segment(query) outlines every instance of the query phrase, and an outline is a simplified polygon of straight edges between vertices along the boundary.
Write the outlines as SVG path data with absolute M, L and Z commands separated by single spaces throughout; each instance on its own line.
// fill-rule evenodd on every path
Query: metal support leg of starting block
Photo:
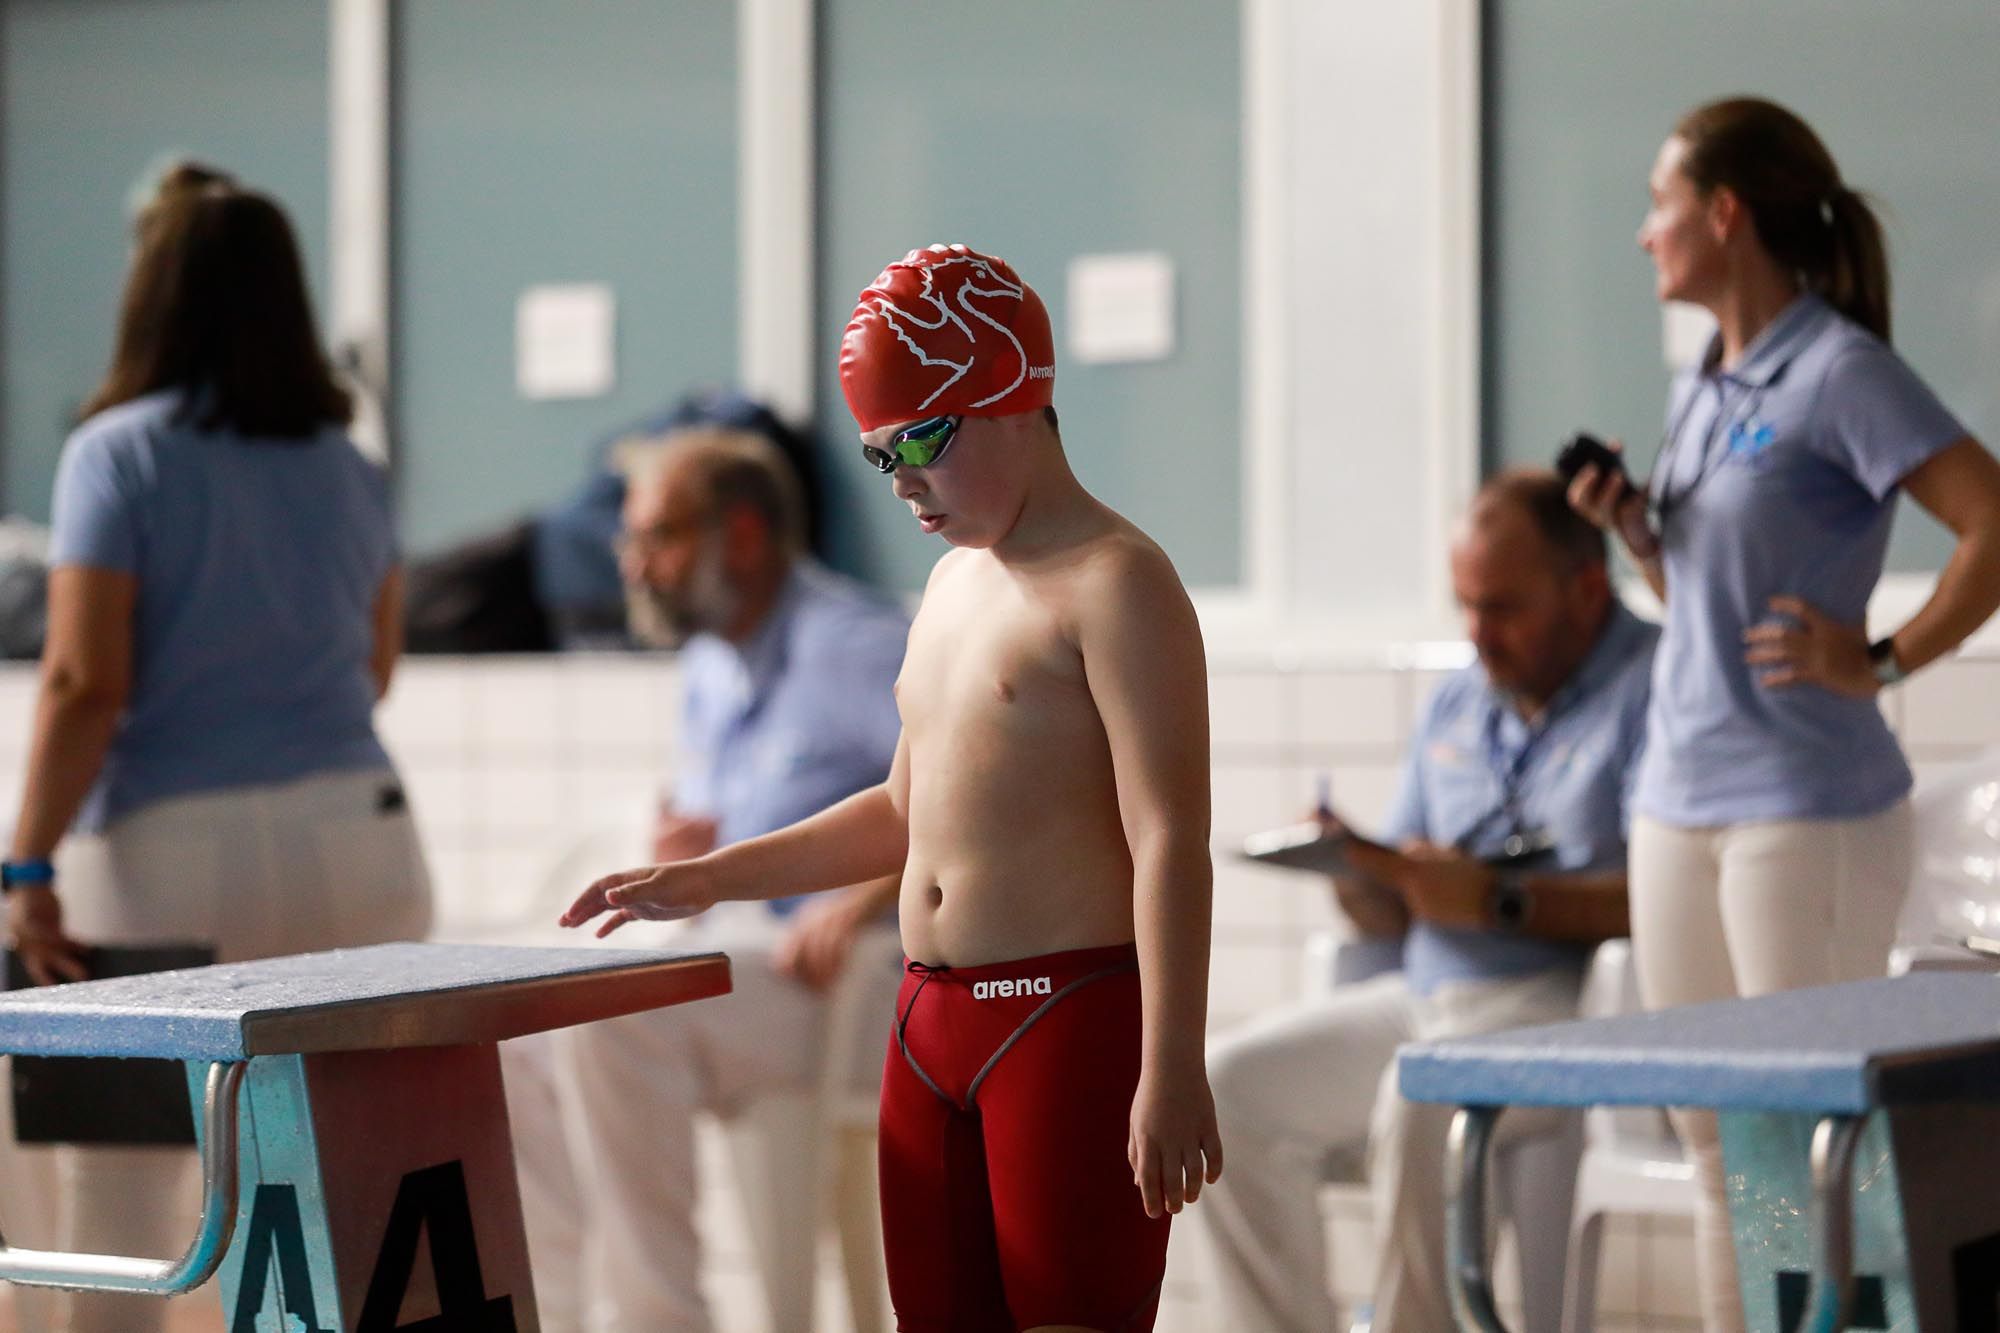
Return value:
M 0 1240 L 0 1279 L 23 1285 L 87 1289 L 167 1296 L 189 1292 L 213 1276 L 231 1242 L 238 1214 L 238 1092 L 246 1066 L 241 1061 L 190 1067 L 190 1076 L 201 1084 L 196 1095 L 202 1145 L 203 1190 L 201 1219 L 194 1238 L 179 1260 L 54 1252 L 12 1247 Z
M 1863 1119 L 1852 1116 L 1829 1116 L 1818 1122 L 1813 1135 L 1810 1159 L 1812 1183 L 1811 1227 L 1816 1258 L 1810 1303 L 1800 1325 L 1800 1333 L 1839 1333 L 1847 1328 L 1853 1293 L 1853 1226 L 1852 1167 Z
M 1495 1106 L 1466 1106 L 1455 1114 L 1447 1141 L 1446 1174 L 1446 1210 L 1447 1264 L 1453 1313 L 1461 1328 L 1479 1333 L 1508 1333 L 1494 1303 L 1487 1234 L 1487 1167 L 1494 1127 L 1502 1108 Z

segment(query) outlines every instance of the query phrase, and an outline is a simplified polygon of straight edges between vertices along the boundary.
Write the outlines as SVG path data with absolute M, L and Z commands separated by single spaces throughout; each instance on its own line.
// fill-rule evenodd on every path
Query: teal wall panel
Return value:
M 944 546 L 920 534 L 885 482 L 863 464 L 835 374 L 838 338 L 856 296 L 888 261 L 929 242 L 963 242 L 1006 259 L 1043 295 L 1057 327 L 1056 400 L 1074 467 L 1088 488 L 1160 539 L 1190 584 L 1232 584 L 1240 579 L 1241 20 L 1237 5 L 1188 0 L 1010 0 L 943 0 L 917 9 L 885 0 L 821 0 L 818 425 L 827 465 L 832 552 L 837 563 L 896 587 L 917 589 Z M 1161 249 L 1177 262 L 1178 347 L 1166 361 L 1082 367 L 1067 356 L 1065 266 L 1076 254 Z
M 327 216 L 327 18 L 323 4 L 231 0 L 0 0 L 0 318 L 0 505 L 45 520 L 56 459 L 79 406 L 102 377 L 110 352 L 129 245 L 128 195 L 144 171 L 166 152 L 185 153 L 214 161 L 281 200 L 298 228 L 316 298 L 325 292 Z
M 820 446 L 830 455 L 835 561 L 855 572 L 914 588 L 937 552 L 858 462 L 832 370 L 834 345 L 853 296 L 886 260 L 930 239 L 962 238 L 1014 260 L 1044 294 L 1057 321 L 1065 430 L 1085 482 L 1161 538 L 1192 583 L 1228 584 L 1240 577 L 1240 17 L 1234 5 L 1124 1 L 1082 7 L 1045 0 L 1001 7 L 956 0 L 910 32 L 907 11 L 879 0 L 826 0 L 822 7 L 818 314 Z M 402 0 L 395 7 L 393 434 L 404 539 L 415 552 L 433 549 L 560 498 L 583 476 L 590 441 L 695 386 L 736 374 L 736 17 L 733 5 L 669 6 L 626 0 L 552 10 L 525 0 Z M 124 193 L 145 163 L 174 147 L 214 157 L 282 197 L 298 222 L 318 294 L 326 275 L 326 6 L 215 0 L 0 0 L 0 147 L 6 152 L 0 201 L 1 477 L 10 506 L 40 514 L 67 417 L 102 372 L 125 254 Z M 1163 363 L 1080 368 L 1062 346 L 1065 265 L 1074 254 L 1163 249 L 1178 263 L 1179 348 Z M 526 285 L 603 280 L 618 296 L 618 386 L 599 399 L 530 403 L 514 390 L 514 309 Z M 895 69 L 925 76 L 888 78 L 880 51 L 897 50 Z
M 1895 287 L 1894 324 L 1898 348 L 1975 434 L 1993 446 L 2000 441 L 2000 235 L 1991 222 L 2000 176 L 1992 139 L 2000 120 L 2000 88 L 1989 68 L 2000 45 L 2000 7 L 1971 0 L 1896 6 L 1850 0 L 1509 0 L 1485 5 L 1487 44 L 1486 420 L 1488 465 L 1547 462 L 1562 436 L 1582 425 L 1623 437 L 1647 463 L 1658 450 L 1667 384 L 1650 264 L 1633 240 L 1647 201 L 1646 176 L 1660 142 L 1684 110 L 1714 97 L 1752 91 L 1800 111 L 1825 139 L 1849 182 L 1884 201 Z M 1907 502 L 1889 555 L 1892 570 L 1936 569 L 1950 546 L 1946 532 Z
M 699 384 L 727 380 L 736 372 L 736 58 L 734 5 L 621 0 L 552 7 L 534 0 L 404 0 L 396 6 L 394 442 L 405 540 L 417 553 L 472 534 L 563 497 L 582 480 L 591 441 Z M 525 401 L 515 386 L 515 307 L 524 286 L 576 281 L 608 282 L 617 297 L 617 382 L 605 397 L 553 401 Z

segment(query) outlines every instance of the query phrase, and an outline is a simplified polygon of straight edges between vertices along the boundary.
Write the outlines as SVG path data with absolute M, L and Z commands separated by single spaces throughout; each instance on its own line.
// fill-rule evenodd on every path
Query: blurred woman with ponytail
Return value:
M 1641 994 L 1652 1008 L 1881 975 L 1911 865 L 1910 770 L 1879 709 L 1876 694 L 1955 649 L 2000 606 L 2000 467 L 1891 348 L 1889 271 L 1879 222 L 1812 130 L 1792 112 L 1764 100 L 1731 97 L 1688 112 L 1661 147 L 1649 178 L 1651 205 L 1637 236 L 1655 266 L 1657 298 L 1705 306 L 1719 326 L 1704 358 L 1672 386 L 1663 451 L 1643 492 L 1618 472 L 1588 467 L 1571 486 L 1571 504 L 1621 539 L 1667 609 L 1650 704 L 1646 753 L 1633 796 L 1629 891 Z M 1882 572 L 1896 496 L 1904 490 L 1957 536 L 1932 596 L 1908 622 L 1871 641 L 1864 627 L 1868 599 Z M 1705 1326 L 1713 1333 L 1743 1327 L 1713 1117 L 1682 1113 L 1675 1118 L 1705 1186 L 1697 1239 Z

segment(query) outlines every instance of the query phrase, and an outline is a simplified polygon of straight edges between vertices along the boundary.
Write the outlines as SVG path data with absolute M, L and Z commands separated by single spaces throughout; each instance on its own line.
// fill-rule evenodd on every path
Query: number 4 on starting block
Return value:
M 351 1052 L 254 1060 L 245 1081 L 244 1153 L 259 1160 L 258 1174 L 244 1179 L 238 1237 L 219 1274 L 230 1333 L 392 1333 L 525 1333 L 537 1327 L 496 1049 L 488 1046 Z
M 426 1333 L 518 1333 L 513 1296 L 486 1297 L 462 1163 L 455 1161 L 409 1173 L 399 1191 L 358 1319 L 358 1330 L 416 1329 Z M 288 1333 L 335 1333 L 320 1325 L 312 1288 L 305 1235 L 294 1186 L 268 1183 L 256 1185 L 230 1333 L 248 1333 L 260 1327 L 284 1326 Z M 427 1237 L 439 1313 L 411 1325 L 400 1324 L 421 1242 Z

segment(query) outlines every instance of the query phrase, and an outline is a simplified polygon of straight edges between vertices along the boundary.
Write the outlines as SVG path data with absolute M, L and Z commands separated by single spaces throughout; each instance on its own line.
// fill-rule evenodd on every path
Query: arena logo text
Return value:
M 1047 995 L 1052 993 L 1050 977 L 1042 977 L 995 980 L 974 982 L 973 997 L 980 1000 L 1032 995 Z

